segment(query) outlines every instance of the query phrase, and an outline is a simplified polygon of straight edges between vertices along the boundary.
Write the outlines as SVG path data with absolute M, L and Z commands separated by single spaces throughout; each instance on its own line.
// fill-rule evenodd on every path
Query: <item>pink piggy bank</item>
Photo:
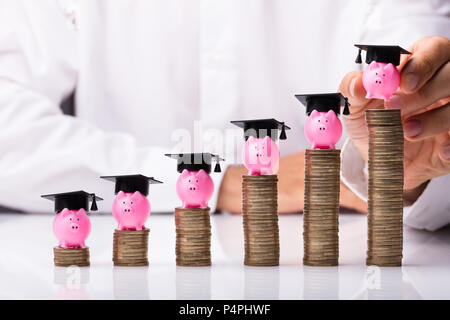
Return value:
M 133 193 L 126 193 L 120 190 L 113 203 L 112 213 L 114 217 L 118 223 L 118 230 L 145 230 L 145 223 L 148 218 L 150 214 L 150 204 L 146 196 L 137 191 Z
M 247 140 L 244 146 L 243 153 L 243 159 L 245 167 L 248 169 L 248 175 L 271 175 L 278 171 L 278 165 L 280 156 L 280 152 L 275 142 L 268 136 L 262 138 L 258 138 L 250 136 Z
M 182 208 L 208 208 L 208 202 L 212 195 L 214 190 L 214 185 L 212 180 L 209 174 L 203 170 L 195 171 L 191 171 L 184 169 L 178 179 L 176 186 L 176 190 L 179 197 L 182 201 Z
M 366 99 L 373 98 L 383 99 L 387 101 L 391 98 L 394 92 L 398 89 L 400 82 L 400 73 L 394 65 L 390 63 L 381 63 L 373 61 L 366 67 L 362 77 L 363 85 L 367 93 L 366 95 Z
M 74 210 L 70 210 L 66 208 L 59 212 L 56 216 L 53 222 L 53 230 L 55 235 L 59 241 L 59 247 L 64 248 L 85 248 L 85 239 L 89 236 L 91 228 L 91 224 L 89 218 L 86 213 L 85 209 Z
M 335 145 L 339 140 L 342 134 L 342 125 L 340 121 L 333 110 L 326 112 L 320 112 L 316 110 L 313 110 L 308 118 L 305 123 L 304 132 L 307 139 L 311 144 L 311 149 L 335 149 Z

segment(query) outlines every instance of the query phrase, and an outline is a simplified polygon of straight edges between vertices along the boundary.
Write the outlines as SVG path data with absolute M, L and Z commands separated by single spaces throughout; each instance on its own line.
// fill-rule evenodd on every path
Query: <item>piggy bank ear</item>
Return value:
M 383 71 L 386 75 L 392 75 L 394 72 L 395 68 L 393 64 L 389 63 L 388 64 L 384 66 Z
M 336 115 L 334 111 L 332 110 L 330 110 L 326 113 L 325 118 L 329 120 L 334 120 L 336 117 Z
M 315 117 L 320 113 L 316 110 L 313 110 L 310 115 L 310 117 L 314 118 Z
M 185 177 L 190 175 L 189 171 L 186 169 L 184 169 L 181 174 L 181 177 Z
M 255 137 L 251 136 L 249 136 L 247 140 L 248 142 L 252 142 L 255 141 Z
M 195 176 L 200 178 L 204 177 L 208 175 L 203 169 L 202 169 L 198 171 Z
M 83 209 L 78 209 L 80 210 L 76 211 L 76 215 L 81 215 L 86 214 L 86 211 Z
M 125 193 L 123 191 L 119 191 L 117 195 L 118 198 L 120 198 L 124 197 Z
M 131 196 L 131 198 L 132 200 L 137 202 L 138 201 L 141 199 L 142 195 L 139 191 L 135 191 Z
M 373 70 L 379 68 L 378 63 L 379 62 L 373 61 L 369 64 L 368 69 L 369 70 Z
M 58 216 L 64 217 L 68 215 L 70 212 L 67 208 L 65 208 L 60 212 L 59 211 Z

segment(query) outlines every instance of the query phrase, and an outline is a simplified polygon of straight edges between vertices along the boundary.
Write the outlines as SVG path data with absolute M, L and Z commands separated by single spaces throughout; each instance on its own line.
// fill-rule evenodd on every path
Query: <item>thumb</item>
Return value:
M 353 71 L 348 73 L 347 73 L 341 82 L 339 87 L 339 91 L 343 96 L 347 97 L 350 104 L 350 115 L 344 117 L 351 119 L 355 118 L 359 118 L 364 111 L 372 100 L 365 98 L 366 94 L 366 91 L 363 85 L 362 78 L 362 71 Z
M 353 71 L 348 73 L 347 73 L 341 82 L 339 87 L 339 91 L 348 98 L 350 103 L 355 106 L 367 103 L 368 100 L 365 98 L 366 92 L 363 85 L 362 80 L 362 71 Z
M 410 93 L 416 92 L 428 81 L 450 60 L 450 40 L 444 37 L 425 37 L 416 42 L 410 50 L 412 54 L 405 59 L 406 63 L 402 69 L 401 88 L 403 92 Z

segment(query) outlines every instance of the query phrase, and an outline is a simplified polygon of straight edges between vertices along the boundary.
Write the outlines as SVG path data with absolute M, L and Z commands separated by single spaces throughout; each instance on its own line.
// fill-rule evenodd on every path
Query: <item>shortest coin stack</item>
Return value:
M 250 266 L 278 266 L 280 253 L 279 242 L 278 210 L 277 189 L 277 185 L 278 179 L 276 175 L 243 175 L 242 187 L 243 197 L 243 221 L 245 245 L 245 251 L 244 264 Z
M 72 266 L 79 266 L 81 267 L 90 265 L 90 256 L 88 247 L 84 248 L 68 248 L 54 247 L 54 262 L 55 266 L 65 267 Z
M 115 266 L 149 266 L 148 257 L 148 245 L 149 229 L 139 230 L 116 230 L 114 231 L 113 252 L 113 261 Z
M 176 262 L 177 266 L 211 266 L 211 250 L 210 252 L 211 239 L 210 208 L 176 208 L 175 211 L 176 237 Z
M 340 150 L 322 149 L 311 150 L 307 149 L 305 155 L 305 162 L 304 215 L 303 219 L 304 257 L 303 261 L 305 265 L 314 266 L 333 266 L 338 265 L 339 249 L 338 227 L 339 205 L 340 181 Z

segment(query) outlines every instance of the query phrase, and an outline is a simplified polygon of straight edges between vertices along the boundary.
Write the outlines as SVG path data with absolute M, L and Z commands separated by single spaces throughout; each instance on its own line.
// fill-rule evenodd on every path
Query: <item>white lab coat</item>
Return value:
M 175 161 L 162 156 L 166 152 L 211 151 L 225 156 L 228 164 L 241 161 L 239 148 L 232 141 L 241 141 L 241 133 L 230 124 L 229 120 L 273 117 L 286 122 L 294 129 L 287 132 L 288 140 L 280 143 L 282 155 L 301 150 L 308 146 L 302 132 L 306 109 L 293 97 L 295 93 L 335 92 L 343 76 L 356 67 L 354 43 L 390 43 L 408 47 L 416 40 L 427 35 L 450 36 L 449 1 L 392 0 L 374 1 L 317 0 L 313 1 L 280 0 L 102 0 L 0 0 L 0 204 L 28 211 L 50 211 L 51 204 L 40 198 L 41 194 L 82 189 L 97 193 L 106 199 L 98 205 L 102 211 L 109 211 L 113 197 L 113 184 L 99 179 L 100 175 L 143 173 L 164 181 L 163 185 L 151 185 L 149 197 L 154 211 L 170 211 L 179 204 L 175 191 L 177 175 Z M 58 105 L 75 89 L 76 117 L 61 115 Z M 443 218 L 439 226 L 449 221 L 449 196 L 432 210 Z M 232 130 L 239 138 L 207 141 L 208 136 Z M 347 155 L 343 167 L 351 167 L 360 160 L 359 155 L 343 150 Z M 344 178 L 353 189 L 364 189 L 364 183 L 350 176 Z M 426 193 L 418 200 L 431 205 L 438 195 Z M 212 173 L 217 188 L 210 205 L 215 204 L 221 174 Z M 443 178 L 441 188 L 449 189 L 450 181 L 448 176 Z M 179 138 L 193 132 L 200 141 L 192 136 L 190 142 Z M 427 227 L 426 223 L 415 227 Z

